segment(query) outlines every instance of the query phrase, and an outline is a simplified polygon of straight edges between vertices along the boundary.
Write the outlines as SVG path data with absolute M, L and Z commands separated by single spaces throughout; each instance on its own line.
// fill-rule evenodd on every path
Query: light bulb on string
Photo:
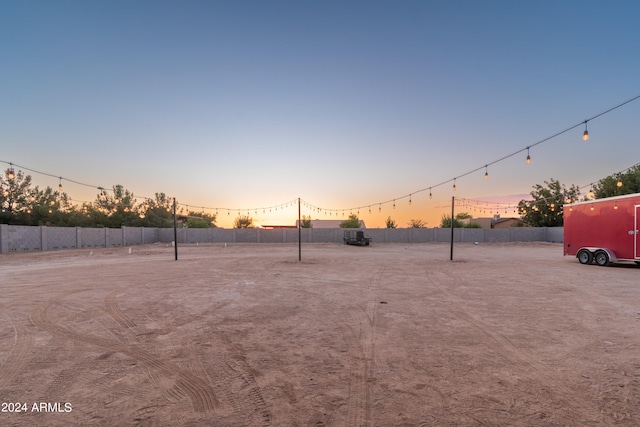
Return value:
M 429 199 L 432 199 L 433 196 L 432 195 L 431 186 L 429 189 Z
M 485 165 L 485 170 L 484 179 L 487 180 L 488 180 L 489 177 L 488 172 L 488 165 Z
M 62 179 L 63 178 L 59 177 L 59 184 L 58 188 L 61 193 L 63 188 L 61 181 Z
M 10 167 L 8 171 L 7 172 L 7 177 L 9 180 L 13 180 L 15 178 L 15 174 L 14 172 L 12 163 L 9 163 Z
M 456 187 L 456 178 L 454 178 L 453 181 L 453 191 L 455 192 L 457 188 Z
M 527 152 L 526 163 L 527 165 L 531 164 L 530 149 L 530 147 L 527 147 Z
M 594 196 L 593 188 L 591 187 L 588 193 L 588 197 L 591 198 L 595 197 Z
M 617 181 L 617 187 L 622 187 L 623 185 L 623 183 L 621 179 L 619 178 Z
M 410 193 L 409 198 L 409 205 L 413 204 L 412 203 L 412 197 Z
M 589 139 L 589 133 L 587 129 L 587 124 L 588 120 L 586 120 L 584 121 L 585 125 L 585 129 L 583 133 L 583 138 L 582 136 L 583 141 L 588 141 Z

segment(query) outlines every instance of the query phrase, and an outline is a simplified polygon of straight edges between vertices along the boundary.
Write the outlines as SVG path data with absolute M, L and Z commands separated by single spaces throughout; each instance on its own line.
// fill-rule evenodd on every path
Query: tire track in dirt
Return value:
M 137 327 L 136 323 L 123 313 L 117 305 L 117 299 L 118 295 L 121 291 L 117 290 L 112 292 L 105 297 L 105 309 L 108 315 L 121 327 L 125 330 L 130 332 L 136 344 L 140 343 L 139 337 L 148 335 L 143 331 L 137 331 Z M 176 403 L 184 399 L 189 397 L 175 382 L 160 375 L 161 373 L 156 370 L 151 366 L 143 364 L 143 368 L 148 378 L 155 387 L 162 391 L 169 402 Z M 119 335 L 113 334 L 117 340 Z M 121 342 L 122 344 L 126 345 L 130 343 Z
M 376 316 L 379 302 L 372 301 L 365 307 L 353 308 L 348 311 L 350 321 L 345 325 L 337 325 L 344 339 L 349 357 L 350 367 L 350 376 L 349 391 L 347 403 L 347 425 L 356 427 L 373 425 L 373 410 L 375 374 L 386 370 L 377 355 L 375 349 Z M 375 291 L 381 282 L 385 267 L 376 272 L 370 291 Z
M 189 372 L 184 371 L 173 364 L 159 359 L 147 352 L 135 347 L 100 337 L 83 334 L 64 327 L 48 319 L 47 312 L 52 303 L 56 301 L 59 297 L 41 304 L 31 313 L 30 318 L 32 324 L 58 336 L 100 347 L 110 350 L 120 352 L 150 367 L 163 376 L 172 380 L 180 391 L 189 397 L 194 411 L 199 412 L 213 411 L 219 403 L 212 388 L 201 379 Z
M 122 327 L 128 329 L 134 328 L 137 325 L 131 320 L 118 308 L 117 303 L 117 299 L 118 291 L 114 291 L 109 294 L 105 298 L 105 304 L 106 312 Z
M 7 316 L 6 317 L 8 322 L 14 330 L 14 344 L 8 356 L 5 361 L 0 367 L 0 389 L 1 389 L 8 385 L 21 370 L 25 364 L 30 353 L 34 345 L 34 339 L 33 334 L 21 326 L 17 325 Z
M 429 271 L 425 269 L 425 275 L 428 281 L 445 295 L 445 302 L 449 304 L 449 313 L 469 323 L 491 342 L 495 345 L 490 347 L 504 358 L 511 361 L 519 361 L 535 372 L 541 378 L 554 390 L 558 390 L 558 399 L 567 403 L 563 406 L 568 406 L 576 408 L 584 414 L 591 414 L 591 422 L 602 422 L 602 415 L 594 412 L 593 408 L 580 401 L 573 398 L 573 391 L 563 383 L 556 380 L 549 372 L 549 367 L 539 362 L 527 353 L 516 346 L 505 336 L 474 316 L 465 309 L 463 300 L 449 292 L 445 287 L 441 286 Z M 452 281 L 457 285 L 462 285 L 462 279 L 450 273 L 442 273 L 446 280 Z
M 222 391 L 226 400 L 231 406 L 235 417 L 242 419 L 244 425 L 259 426 L 267 426 L 271 425 L 271 414 L 263 397 L 254 375 L 244 361 L 229 358 L 225 356 L 217 357 L 209 366 L 214 370 L 215 383 L 218 389 Z
M 368 321 L 366 322 L 367 326 L 363 328 L 362 322 L 364 317 L 368 318 L 364 312 L 359 316 L 358 309 L 349 311 L 352 321 L 350 325 L 338 325 L 345 342 L 350 365 L 349 370 L 349 389 L 347 403 L 347 426 L 353 427 L 365 425 L 370 425 L 370 415 L 371 397 L 368 392 L 367 383 L 367 377 L 370 361 L 367 360 L 366 345 L 361 341 L 364 337 L 364 343 L 369 339 L 364 331 L 368 331 Z

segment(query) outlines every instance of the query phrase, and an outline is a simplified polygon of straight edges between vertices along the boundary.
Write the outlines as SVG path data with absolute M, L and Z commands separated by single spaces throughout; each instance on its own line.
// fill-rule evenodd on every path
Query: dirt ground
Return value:
M 126 248 L 1 254 L 0 264 L 0 426 L 131 425 L 242 426 L 640 426 L 640 268 L 633 266 L 604 267 L 580 265 L 574 257 L 563 257 L 560 244 L 458 244 L 454 250 L 454 262 L 449 261 L 449 244 L 374 244 L 368 247 L 322 244 L 304 245 L 299 263 L 297 245 L 257 244 L 180 246 L 178 262 L 171 246 L 149 245 Z

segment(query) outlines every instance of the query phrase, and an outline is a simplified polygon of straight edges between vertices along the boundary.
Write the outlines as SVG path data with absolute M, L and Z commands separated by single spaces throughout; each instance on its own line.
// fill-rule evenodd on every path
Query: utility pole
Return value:
M 301 261 L 301 212 L 301 201 L 299 197 L 298 199 L 298 233 L 299 253 L 299 261 Z
M 454 236 L 454 206 L 455 198 L 456 197 L 452 196 L 451 215 L 451 233 L 450 254 L 450 260 L 453 261 L 453 256 Z
M 176 207 L 176 200 L 174 196 L 173 201 L 173 216 L 174 236 L 174 245 L 175 259 L 177 262 L 178 258 L 178 251 L 177 232 L 177 228 Z

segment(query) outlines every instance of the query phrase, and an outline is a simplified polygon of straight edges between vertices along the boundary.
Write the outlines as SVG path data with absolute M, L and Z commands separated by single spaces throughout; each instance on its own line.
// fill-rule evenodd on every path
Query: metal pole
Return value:
M 454 202 L 455 198 L 456 197 L 452 196 L 451 215 L 451 233 L 450 254 L 450 259 L 452 262 L 453 258 L 453 254 L 454 238 Z
M 298 229 L 299 233 L 298 233 L 299 253 L 299 261 L 301 261 L 301 213 L 300 198 L 298 198 Z
M 176 200 L 174 196 L 173 201 L 173 216 L 174 236 L 174 245 L 175 259 L 177 262 L 178 258 L 178 251 L 177 232 L 177 228 L 176 207 Z

